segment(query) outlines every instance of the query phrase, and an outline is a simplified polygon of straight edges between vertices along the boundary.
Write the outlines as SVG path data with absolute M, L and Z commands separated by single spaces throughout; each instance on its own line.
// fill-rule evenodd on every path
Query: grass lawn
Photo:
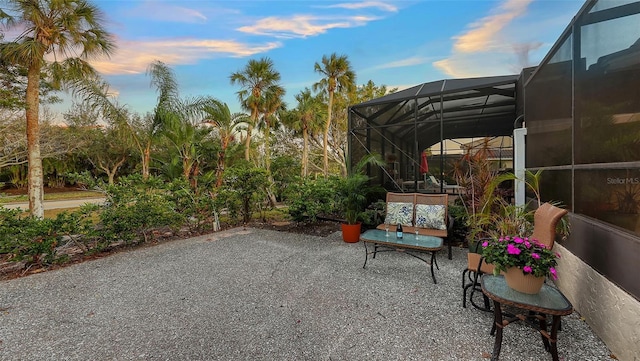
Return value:
M 76 191 L 58 192 L 52 193 L 45 193 L 44 200 L 54 200 L 77 199 L 90 198 L 103 197 L 104 193 L 93 191 L 81 191 L 80 190 Z M 27 195 L 7 195 L 0 192 L 0 203 L 4 204 L 25 202 L 29 201 Z

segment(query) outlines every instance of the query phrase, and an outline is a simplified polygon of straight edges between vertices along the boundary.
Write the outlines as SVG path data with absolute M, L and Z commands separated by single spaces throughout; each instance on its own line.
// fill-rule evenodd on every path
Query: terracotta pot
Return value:
M 359 241 L 360 234 L 361 230 L 361 225 L 360 223 L 354 224 L 348 224 L 344 223 L 341 225 L 342 229 L 343 240 L 348 243 L 355 243 Z
M 521 268 L 512 267 L 508 269 L 504 274 L 505 279 L 508 286 L 516 291 L 528 294 L 537 294 L 540 290 L 545 280 L 545 277 L 537 277 L 530 274 L 524 274 Z

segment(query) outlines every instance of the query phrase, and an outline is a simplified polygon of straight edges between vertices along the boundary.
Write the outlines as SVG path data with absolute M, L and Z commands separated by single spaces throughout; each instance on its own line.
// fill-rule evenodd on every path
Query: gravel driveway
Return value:
M 0 282 L 0 360 L 485 360 L 492 350 L 494 339 L 489 333 L 493 315 L 470 308 L 461 308 L 461 273 L 466 263 L 465 249 L 454 249 L 453 261 L 447 260 L 444 249 L 439 255 L 438 284 L 433 284 L 427 267 L 420 261 L 395 252 L 380 254 L 363 269 L 364 249 L 363 243 L 347 244 L 341 241 L 339 232 L 324 238 L 283 232 L 237 228 L 214 234 L 161 244 L 18 279 Z M 565 360 L 609 360 L 609 350 L 575 313 L 564 318 L 558 344 L 560 359 Z M 550 355 L 544 351 L 539 333 L 514 323 L 505 329 L 501 360 L 551 360 Z

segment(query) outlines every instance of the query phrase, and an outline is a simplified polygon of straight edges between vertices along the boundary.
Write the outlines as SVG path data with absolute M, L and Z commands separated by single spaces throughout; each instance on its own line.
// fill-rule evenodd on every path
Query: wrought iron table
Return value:
M 532 326 L 539 330 L 545 349 L 551 353 L 553 361 L 558 361 L 557 344 L 557 334 L 560 324 L 561 316 L 568 315 L 573 312 L 572 305 L 562 293 L 555 288 L 545 284 L 538 294 L 527 294 L 516 291 L 507 286 L 503 276 L 484 275 L 481 280 L 482 292 L 494 302 L 494 322 L 490 334 L 496 336 L 491 360 L 498 360 L 501 348 L 503 328 L 515 321 L 527 321 L 532 318 L 538 320 L 538 325 L 528 322 Z M 516 308 L 529 311 L 527 315 L 521 315 L 505 314 L 508 318 L 503 320 L 502 305 L 512 306 Z M 547 324 L 546 315 L 552 315 L 551 334 L 547 333 Z
M 372 254 L 374 259 L 377 253 L 389 251 L 395 251 L 402 252 L 425 262 L 430 266 L 431 274 L 434 283 L 437 283 L 433 269 L 434 265 L 439 269 L 436 258 L 436 253 L 443 248 L 443 239 L 439 237 L 421 235 L 417 235 L 409 233 L 404 233 L 403 238 L 397 238 L 395 231 L 391 231 L 387 232 L 383 230 L 372 229 L 364 232 L 360 237 L 364 244 L 365 248 L 365 261 L 363 267 L 364 269 L 367 263 L 369 254 Z M 416 254 L 421 252 L 424 253 L 431 253 L 430 259 L 428 260 Z M 368 242 L 374 245 L 374 250 L 370 253 L 367 246 Z

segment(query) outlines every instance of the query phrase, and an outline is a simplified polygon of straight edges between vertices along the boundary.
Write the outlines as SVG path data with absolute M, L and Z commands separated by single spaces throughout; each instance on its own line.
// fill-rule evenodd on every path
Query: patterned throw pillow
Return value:
M 416 227 L 442 230 L 446 230 L 445 213 L 445 209 L 444 205 L 432 205 L 416 204 Z
M 387 205 L 387 211 L 386 215 L 385 222 L 392 225 L 396 225 L 400 223 L 404 226 L 412 226 L 413 214 L 413 203 L 389 202 Z

